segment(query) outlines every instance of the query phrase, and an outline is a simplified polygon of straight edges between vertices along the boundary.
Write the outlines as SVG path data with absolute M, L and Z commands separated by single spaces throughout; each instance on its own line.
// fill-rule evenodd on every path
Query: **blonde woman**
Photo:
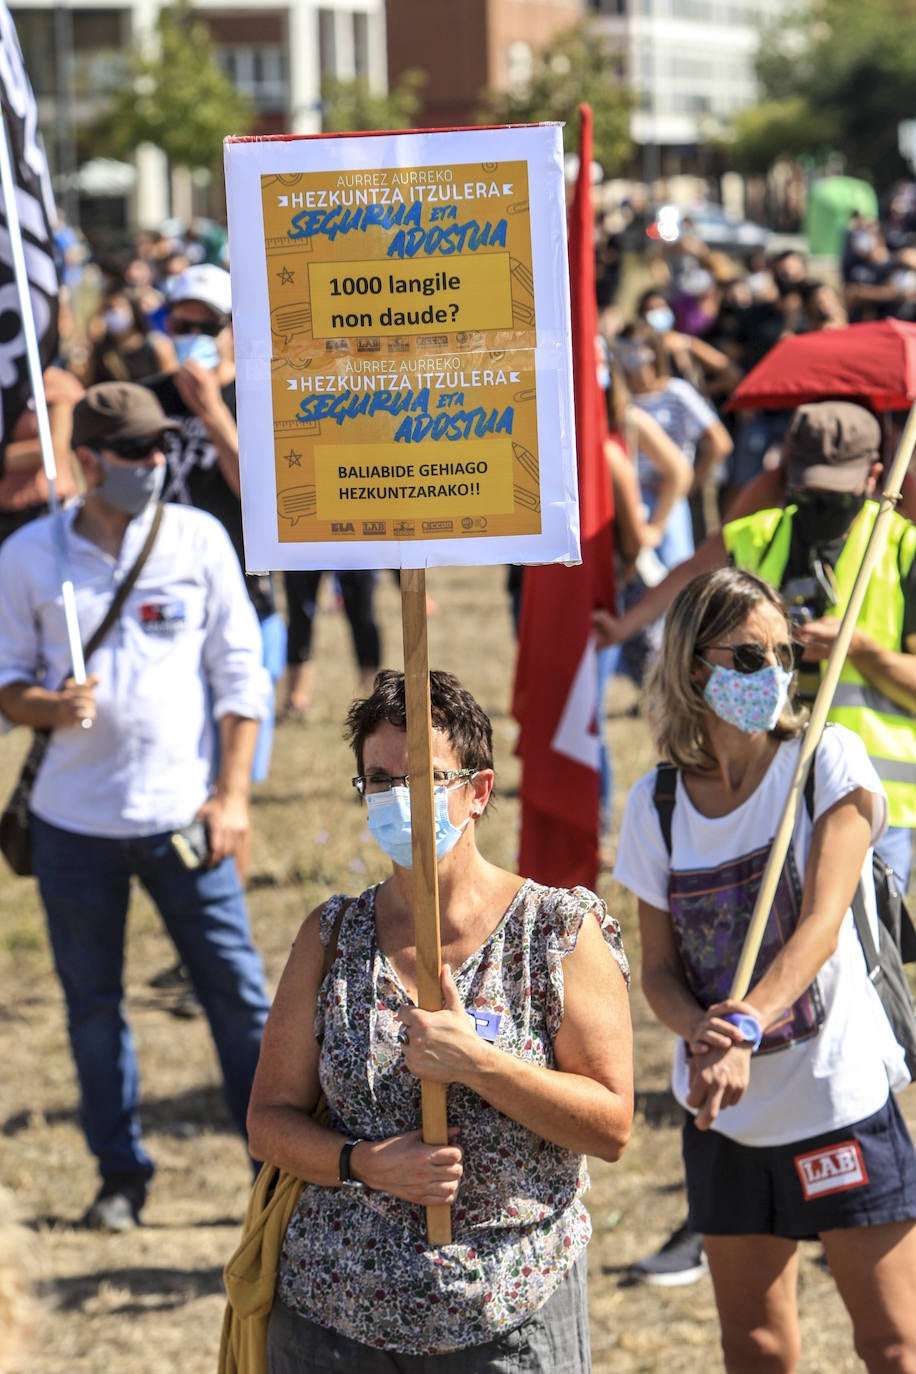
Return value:
M 861 879 L 871 920 L 876 922 L 870 848 L 886 825 L 886 799 L 859 737 L 837 725 L 827 729 L 816 750 L 812 812 L 802 805 L 748 993 L 739 1002 L 728 995 L 772 839 L 794 775 L 804 721 L 790 703 L 795 656 L 790 624 L 776 592 L 753 573 L 727 568 L 701 574 L 673 602 L 649 690 L 656 748 L 673 770 L 645 775 L 628 795 L 615 876 L 638 896 L 645 993 L 655 1013 L 678 1037 L 673 1077 L 674 1094 L 686 1110 L 683 1140 L 691 1228 L 703 1235 L 718 1308 L 726 1369 L 732 1374 L 789 1374 L 798 1364 L 797 1242 L 819 1237 L 853 1325 L 856 1350 L 869 1371 L 912 1371 L 916 1364 L 916 1155 L 891 1090 L 908 1082 L 903 1056 L 867 974 L 849 906 Z

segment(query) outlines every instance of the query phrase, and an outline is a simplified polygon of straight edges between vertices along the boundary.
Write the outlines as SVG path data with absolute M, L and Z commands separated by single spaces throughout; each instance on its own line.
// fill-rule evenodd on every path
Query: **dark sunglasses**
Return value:
M 197 334 L 215 337 L 220 334 L 227 324 L 226 319 L 209 322 L 194 321 L 172 318 L 169 322 L 169 330 L 173 336 L 183 336 L 193 334 Z
M 812 491 L 804 488 L 788 488 L 787 495 L 789 502 L 801 508 L 821 508 L 833 511 L 847 511 L 851 513 L 857 510 L 863 498 L 861 493 Z
M 164 447 L 164 434 L 135 439 L 105 442 L 104 447 L 113 453 L 119 458 L 128 461 L 143 461 L 149 459 L 155 452 L 162 451 Z
M 735 645 L 707 645 L 704 651 L 715 650 L 731 653 L 733 669 L 742 674 L 752 674 L 760 671 L 768 665 L 768 659 L 771 652 L 782 669 L 786 671 L 795 671 L 801 662 L 804 652 L 804 645 L 796 642 L 772 645 L 772 651 L 763 645 L 755 643 L 747 643 Z

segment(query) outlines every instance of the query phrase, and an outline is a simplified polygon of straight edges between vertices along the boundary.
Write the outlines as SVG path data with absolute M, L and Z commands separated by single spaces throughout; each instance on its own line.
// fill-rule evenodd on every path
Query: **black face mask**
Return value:
M 798 506 L 793 523 L 803 544 L 809 547 L 820 547 L 837 541 L 843 538 L 862 509 L 866 498 L 865 493 L 808 492 L 801 490 L 790 493 L 790 499 Z

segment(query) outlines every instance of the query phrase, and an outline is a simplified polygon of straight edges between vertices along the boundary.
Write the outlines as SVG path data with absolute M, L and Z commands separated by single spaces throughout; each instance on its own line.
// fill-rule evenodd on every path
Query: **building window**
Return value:
M 252 100 L 258 110 L 263 113 L 284 111 L 287 107 L 289 99 L 288 55 L 284 46 L 278 45 L 223 47 L 219 54 L 220 65 L 238 89 Z
M 353 15 L 354 59 L 355 76 L 368 79 L 370 75 L 370 50 L 369 17 L 365 12 L 355 11 Z
M 530 83 L 533 73 L 533 52 L 530 44 L 522 40 L 518 40 L 509 44 L 507 51 L 507 63 L 506 82 L 509 90 L 519 92 L 526 90 Z

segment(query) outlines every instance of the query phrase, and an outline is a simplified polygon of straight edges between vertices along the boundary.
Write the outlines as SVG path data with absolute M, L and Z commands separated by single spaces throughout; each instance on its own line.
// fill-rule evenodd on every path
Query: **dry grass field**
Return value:
M 0 1182 L 14 1227 L 0 1232 L 4 1261 L 25 1277 L 33 1298 L 30 1333 L 20 1355 L 3 1364 L 3 1279 L 0 1283 L 0 1367 L 10 1374 L 207 1374 L 214 1370 L 223 1302 L 220 1270 L 236 1242 L 249 1182 L 246 1159 L 222 1105 L 217 1071 L 204 1020 L 174 1015 L 175 994 L 151 988 L 149 980 L 170 964 L 173 954 L 143 893 L 132 906 L 126 976 L 128 1012 L 137 1038 L 143 1081 L 145 1134 L 159 1168 L 140 1230 L 116 1237 L 81 1232 L 73 1225 L 93 1195 L 97 1180 L 78 1128 L 74 1082 L 61 1006 L 33 884 L 0 875 Z M 595 1233 L 590 1255 L 593 1350 L 596 1374 L 689 1374 L 721 1368 L 713 1295 L 707 1277 L 691 1287 L 665 1290 L 623 1286 L 625 1266 L 655 1248 L 682 1217 L 677 1110 L 667 1090 L 670 1036 L 656 1025 L 634 986 L 638 1105 L 633 1141 L 618 1166 L 594 1165 L 590 1203 Z M 385 862 L 369 838 L 348 779 L 354 770 L 339 733 L 355 678 L 345 621 L 330 608 L 328 604 L 316 629 L 316 699 L 307 723 L 279 726 L 271 777 L 255 796 L 250 906 L 255 935 L 273 987 L 302 914 L 332 891 L 356 891 L 385 872 Z M 428 586 L 440 609 L 429 621 L 431 663 L 459 673 L 495 722 L 499 804 L 480 834 L 481 847 L 496 862 L 513 868 L 517 837 L 515 728 L 508 710 L 514 648 L 501 569 L 433 570 Z M 800 1276 L 804 1334 L 803 1374 L 840 1374 L 862 1368 L 852 1353 L 847 1320 L 812 1247 L 806 1247 Z M 652 762 L 643 724 L 621 713 L 608 726 L 622 790 Z M 379 588 L 386 665 L 401 663 L 399 597 L 392 578 L 382 575 Z M 628 950 L 638 973 L 638 947 L 633 902 L 604 874 L 600 890 L 623 923 Z M 26 741 L 17 732 L 0 740 L 0 776 L 7 787 Z M 624 709 L 631 700 L 620 686 L 613 701 Z M 902 1100 L 912 1124 L 916 1094 Z

